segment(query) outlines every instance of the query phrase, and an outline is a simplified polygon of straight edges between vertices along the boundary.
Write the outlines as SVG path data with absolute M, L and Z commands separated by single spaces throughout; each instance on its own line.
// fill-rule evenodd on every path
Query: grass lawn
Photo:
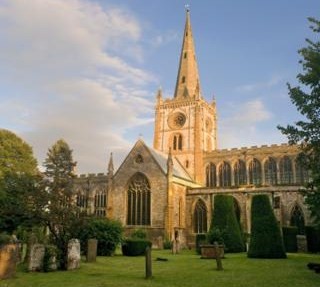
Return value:
M 153 250 L 152 255 L 153 278 L 145 280 L 145 257 L 125 257 L 121 255 L 116 255 L 112 257 L 98 257 L 96 264 L 81 262 L 81 268 L 75 271 L 43 273 L 28 273 L 19 270 L 14 279 L 0 281 L 0 287 L 108 287 L 122 287 L 164 286 L 195 287 L 199 286 L 228 287 L 279 287 L 283 286 L 296 287 L 320 287 L 320 275 L 308 270 L 306 266 L 307 262 L 320 262 L 320 256 L 309 254 L 288 254 L 288 259 L 248 259 L 245 253 L 237 254 L 226 254 L 226 258 L 222 260 L 224 271 L 216 271 L 216 260 L 202 259 L 192 251 L 183 251 L 177 255 L 171 255 L 168 250 Z M 169 261 L 156 261 L 156 257 L 167 258 Z

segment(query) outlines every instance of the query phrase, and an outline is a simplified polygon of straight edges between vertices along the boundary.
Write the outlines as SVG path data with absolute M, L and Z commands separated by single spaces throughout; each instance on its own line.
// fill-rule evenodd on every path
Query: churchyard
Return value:
M 288 253 L 288 259 L 257 259 L 247 258 L 247 253 L 228 253 L 222 261 L 224 271 L 216 271 L 216 260 L 208 259 L 200 259 L 200 255 L 196 254 L 194 250 L 183 250 L 178 254 L 172 255 L 170 250 L 152 250 L 152 268 L 153 278 L 145 279 L 145 256 L 130 257 L 124 256 L 117 249 L 116 255 L 109 257 L 97 257 L 97 262 L 87 263 L 85 258 L 81 258 L 80 268 L 70 271 L 58 271 L 45 273 L 35 272 L 27 272 L 27 267 L 20 264 L 14 278 L 0 281 L 0 287 L 54 287 L 58 286 L 69 287 L 95 287 L 148 286 L 214 286 L 261 287 L 268 286 L 313 287 L 320 286 L 320 275 L 306 268 L 309 262 L 320 262 L 320 254 L 296 253 Z M 156 258 L 168 259 L 166 261 L 160 261 Z

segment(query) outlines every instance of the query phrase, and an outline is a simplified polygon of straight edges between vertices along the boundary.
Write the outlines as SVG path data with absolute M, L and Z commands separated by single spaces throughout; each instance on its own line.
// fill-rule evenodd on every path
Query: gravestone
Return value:
M 28 263 L 28 270 L 31 271 L 41 271 L 43 266 L 43 260 L 45 252 L 45 246 L 42 244 L 33 244 L 30 249 L 30 253 Z
M 306 236 L 304 235 L 298 235 L 296 236 L 297 240 L 297 251 L 300 252 L 307 252 L 307 243 Z
M 152 264 L 151 253 L 151 249 L 149 246 L 146 248 L 145 255 L 145 271 L 146 275 L 145 278 L 147 279 L 152 278 Z
M 14 276 L 16 271 L 17 255 L 18 250 L 17 249 L 17 245 L 15 244 L 7 244 L 0 248 L 0 279 L 6 279 L 10 278 Z
M 81 257 L 80 252 L 80 241 L 77 239 L 71 239 L 68 244 L 68 270 L 72 270 L 80 268 L 80 261 Z
M 98 240 L 94 239 L 90 239 L 88 240 L 87 251 L 87 262 L 96 262 L 97 250 Z

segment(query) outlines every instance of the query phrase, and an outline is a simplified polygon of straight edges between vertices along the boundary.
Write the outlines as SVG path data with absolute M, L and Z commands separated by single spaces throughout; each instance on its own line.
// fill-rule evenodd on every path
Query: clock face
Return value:
M 168 123 L 169 127 L 173 129 L 175 128 L 179 128 L 183 127 L 186 121 L 186 117 L 183 113 L 179 112 L 176 112 L 169 116 Z

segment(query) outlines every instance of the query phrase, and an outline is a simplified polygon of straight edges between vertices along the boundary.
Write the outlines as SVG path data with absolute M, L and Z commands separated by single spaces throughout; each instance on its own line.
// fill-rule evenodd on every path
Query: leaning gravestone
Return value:
M 80 252 L 80 241 L 77 239 L 71 239 L 68 244 L 68 270 L 71 270 L 80 268 L 80 261 L 81 257 Z
M 14 276 L 16 270 L 17 256 L 17 245 L 15 244 L 7 244 L 0 248 L 0 279 L 6 279 L 10 278 Z
M 97 248 L 98 240 L 94 239 L 90 239 L 88 240 L 87 251 L 87 262 L 96 262 L 97 250 Z
M 45 246 L 42 244 L 33 244 L 30 249 L 30 253 L 28 263 L 28 270 L 31 271 L 41 271 L 43 266 L 43 260 L 45 252 Z

